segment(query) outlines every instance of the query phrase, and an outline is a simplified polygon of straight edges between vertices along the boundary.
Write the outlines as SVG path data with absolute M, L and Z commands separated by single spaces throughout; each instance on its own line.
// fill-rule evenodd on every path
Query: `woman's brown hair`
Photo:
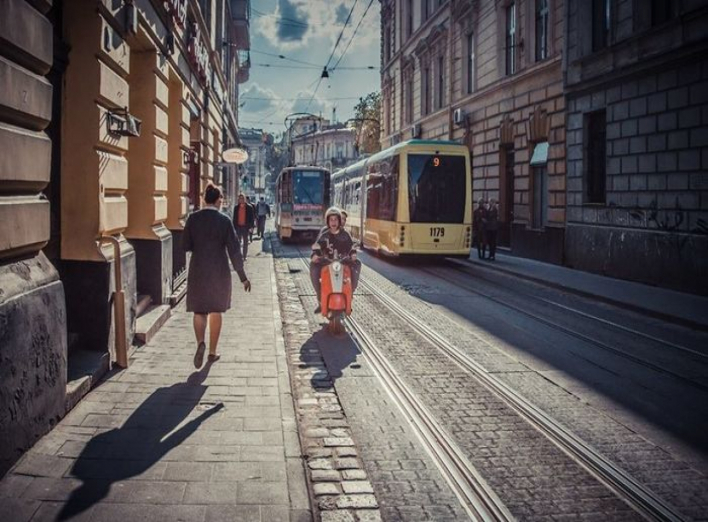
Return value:
M 216 203 L 221 196 L 222 198 L 222 192 L 221 188 L 211 183 L 207 185 L 204 194 L 204 199 L 207 204 L 212 205 Z

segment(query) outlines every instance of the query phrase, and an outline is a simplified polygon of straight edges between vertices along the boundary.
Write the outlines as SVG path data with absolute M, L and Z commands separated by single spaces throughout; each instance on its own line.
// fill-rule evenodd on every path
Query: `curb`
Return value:
M 472 267 L 499 272 L 521 279 L 526 280 L 583 297 L 592 299 L 631 311 L 649 317 L 676 324 L 689 328 L 708 332 L 708 325 L 700 323 L 668 313 L 664 313 L 634 304 L 625 302 L 608 296 L 557 283 L 544 278 L 522 273 L 496 265 L 488 265 L 472 260 L 460 260 L 447 258 L 446 261 L 466 268 Z

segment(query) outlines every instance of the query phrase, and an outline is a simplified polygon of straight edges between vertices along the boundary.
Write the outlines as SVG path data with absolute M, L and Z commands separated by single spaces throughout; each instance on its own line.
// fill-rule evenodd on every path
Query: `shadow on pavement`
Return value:
M 344 370 L 355 364 L 361 353 L 351 339 L 347 335 L 337 336 L 330 335 L 324 326 L 321 330 L 315 333 L 301 346 L 300 355 L 301 364 L 317 367 L 322 359 L 326 367 L 319 370 L 311 377 L 311 383 L 314 388 L 332 388 L 338 379 L 344 375 Z
M 143 474 L 171 450 L 178 446 L 197 430 L 201 423 L 224 407 L 223 403 L 217 404 L 177 429 L 180 424 L 197 406 L 207 389 L 203 383 L 209 373 L 212 363 L 208 361 L 202 369 L 191 374 L 186 381 L 157 389 L 132 413 L 123 426 L 97 435 L 88 442 L 69 473 L 83 482 L 79 488 L 73 491 L 67 503 L 59 514 L 57 520 L 66 520 L 88 509 L 107 496 L 113 483 Z

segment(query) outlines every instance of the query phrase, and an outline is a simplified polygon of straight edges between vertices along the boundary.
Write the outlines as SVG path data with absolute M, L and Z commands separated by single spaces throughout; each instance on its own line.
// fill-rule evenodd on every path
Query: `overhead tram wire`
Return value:
M 338 65 L 346 54 L 357 33 L 369 10 L 372 5 L 374 0 L 370 0 L 370 1 L 365 10 L 351 37 L 346 47 L 335 64 L 332 68 L 332 70 L 337 69 Z
M 324 77 L 328 77 L 327 73 L 327 69 L 342 38 L 344 32 L 350 20 L 354 10 L 359 0 L 355 0 L 344 23 L 333 48 L 329 58 L 326 63 L 323 70 L 316 87 L 304 111 L 307 112 L 321 84 L 321 82 Z

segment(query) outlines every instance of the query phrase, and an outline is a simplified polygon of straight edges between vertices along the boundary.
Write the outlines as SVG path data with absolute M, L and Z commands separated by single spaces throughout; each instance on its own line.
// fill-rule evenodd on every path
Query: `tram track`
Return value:
M 465 371 L 476 378 L 570 457 L 646 519 L 660 521 L 680 521 L 685 519 L 674 508 L 655 495 L 621 468 L 595 450 L 583 440 L 485 369 L 392 298 L 365 280 L 360 280 L 360 288 L 376 299 L 386 308 Z M 487 485 L 457 446 L 454 440 L 426 409 L 413 391 L 403 381 L 362 325 L 353 316 L 344 321 L 353 339 L 357 343 L 384 384 L 416 430 L 431 455 L 472 519 L 483 520 L 513 520 L 513 516 Z M 308 261 L 301 257 L 302 265 L 309 266 Z
M 466 283 L 443 274 L 438 271 L 424 268 L 418 269 L 432 276 L 443 280 L 473 294 L 477 295 L 556 330 L 621 357 L 659 373 L 667 375 L 700 390 L 708 392 L 708 385 L 686 376 L 621 348 L 610 345 L 597 339 L 542 316 L 528 309 L 513 304 L 503 299 L 477 289 Z M 680 349 L 689 354 L 703 365 L 708 361 L 708 356 L 694 350 L 650 336 L 608 321 L 537 296 L 523 292 L 517 292 L 505 286 L 505 290 L 521 294 L 525 297 L 532 298 L 547 304 L 556 306 L 587 319 L 594 319 L 608 326 L 613 326 L 628 333 L 639 335 L 643 338 L 657 343 L 666 345 L 674 349 Z
M 488 372 L 461 350 L 448 341 L 390 297 L 366 281 L 361 281 L 359 286 L 364 286 L 367 291 L 388 309 L 465 371 L 475 377 L 489 389 L 504 400 L 515 412 L 534 426 L 557 446 L 646 519 L 660 521 L 680 521 L 684 518 L 670 506 L 651 492 L 622 469 L 596 451 L 579 437 L 522 396 L 501 380 Z M 352 328 L 354 335 L 358 337 L 358 325 L 350 318 L 346 321 Z
M 471 520 L 494 522 L 514 521 L 513 516 L 468 460 L 449 434 L 442 428 L 431 413 L 423 406 L 414 393 L 397 374 L 373 339 L 367 333 L 365 328 L 352 316 L 345 321 L 353 341 L 359 346 L 384 387 L 394 399 L 420 438 L 429 454 L 457 497 Z M 309 262 L 302 256 L 301 261 L 305 267 L 309 269 Z
M 446 259 L 446 262 L 453 266 L 452 269 L 458 272 L 474 276 L 496 286 L 497 287 L 556 308 L 602 324 L 611 328 L 640 337 L 648 341 L 666 346 L 679 351 L 684 352 L 699 359 L 708 361 L 708 352 L 701 352 L 645 333 L 640 331 L 588 313 L 527 292 L 519 291 L 519 288 L 512 288 L 506 285 L 501 285 L 497 282 L 484 277 L 479 277 L 479 274 L 471 274 L 470 271 L 473 267 L 463 261 L 452 259 Z M 492 270 L 489 268 L 481 268 L 482 271 Z M 433 275 L 438 275 L 433 272 Z

